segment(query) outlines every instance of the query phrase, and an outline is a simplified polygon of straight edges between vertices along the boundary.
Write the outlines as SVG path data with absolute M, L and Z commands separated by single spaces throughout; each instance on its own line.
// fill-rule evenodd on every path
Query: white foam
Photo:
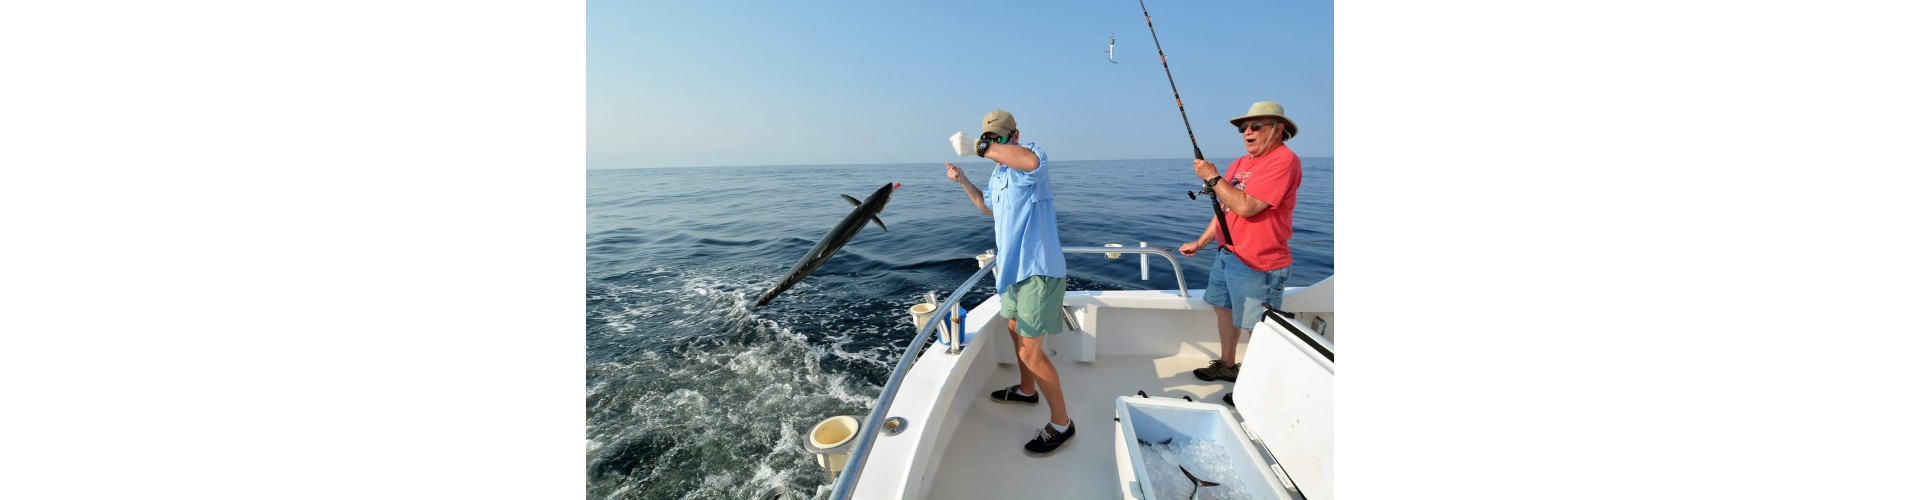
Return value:
M 782 469 L 777 471 L 764 459 L 756 464 L 753 476 L 749 479 L 750 490 L 760 490 L 748 492 L 755 494 L 763 492 L 768 489 L 785 484 L 794 471 L 790 464 L 782 464 Z
M 625 474 L 612 497 L 641 494 L 656 486 L 644 486 L 674 475 L 679 494 L 691 498 L 754 498 L 774 487 L 797 488 L 789 493 L 823 495 L 831 492 L 813 458 L 800 444 L 805 430 L 821 418 L 837 414 L 865 415 L 880 388 L 847 370 L 825 368 L 839 361 L 890 368 L 904 349 L 898 340 L 852 352 L 854 344 L 891 336 L 899 327 L 886 321 L 892 312 L 789 310 L 777 315 L 791 327 L 746 308 L 751 303 L 738 284 L 723 283 L 711 276 L 654 279 L 650 286 L 612 286 L 594 289 L 596 304 L 593 321 L 616 335 L 645 335 L 649 331 L 684 332 L 664 350 L 645 349 L 619 360 L 592 363 L 588 370 L 596 376 L 585 392 L 609 410 L 588 423 L 587 453 L 590 458 L 620 447 L 627 439 L 661 433 L 675 436 L 673 445 L 649 460 L 654 466 Z M 732 462 L 700 479 L 682 478 L 676 470 L 687 467 L 689 457 L 701 457 L 695 463 Z M 859 327 L 832 327 L 848 320 Z M 806 291 L 798 286 L 787 295 Z

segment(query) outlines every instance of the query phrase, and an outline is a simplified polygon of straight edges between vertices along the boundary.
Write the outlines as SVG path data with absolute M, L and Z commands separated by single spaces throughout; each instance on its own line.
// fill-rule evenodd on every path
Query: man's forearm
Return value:
M 1217 197 L 1225 208 L 1244 218 L 1249 218 L 1269 207 L 1265 202 L 1253 197 L 1223 180 L 1215 185 L 1214 190 Z
M 987 206 L 984 201 L 983 193 L 973 184 L 969 181 L 963 180 L 958 183 L 960 183 L 969 199 L 974 203 L 979 210 L 988 215 L 992 215 L 992 211 Z
M 1038 168 L 1038 158 L 1032 151 L 1024 147 L 1010 143 L 1004 144 L 990 143 L 985 157 L 996 162 L 1024 172 L 1030 172 Z

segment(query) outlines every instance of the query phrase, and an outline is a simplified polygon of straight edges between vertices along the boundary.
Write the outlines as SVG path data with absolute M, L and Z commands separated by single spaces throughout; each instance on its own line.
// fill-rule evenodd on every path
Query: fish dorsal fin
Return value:
M 857 208 L 863 204 L 860 201 L 848 195 L 841 194 L 841 197 L 853 205 Z M 890 232 L 882 221 L 875 215 L 870 217 L 870 220 L 883 229 L 883 232 Z

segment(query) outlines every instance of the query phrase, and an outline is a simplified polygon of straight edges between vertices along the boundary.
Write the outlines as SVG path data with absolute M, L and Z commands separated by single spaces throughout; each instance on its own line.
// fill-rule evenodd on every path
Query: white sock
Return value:
M 1050 426 L 1058 433 L 1064 433 L 1068 428 L 1068 426 L 1064 426 L 1057 424 L 1051 424 L 1050 422 Z M 1070 426 L 1071 422 L 1070 420 L 1069 424 Z
M 1014 389 L 1014 394 L 1024 397 L 1033 395 L 1027 393 L 1020 387 L 1016 386 Z

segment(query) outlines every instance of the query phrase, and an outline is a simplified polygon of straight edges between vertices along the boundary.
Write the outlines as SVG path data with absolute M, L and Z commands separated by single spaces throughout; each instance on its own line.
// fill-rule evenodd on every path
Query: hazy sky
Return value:
M 981 116 L 998 107 L 1015 114 L 1024 139 L 1039 142 L 1054 160 L 1180 158 L 1192 154 L 1185 129 L 1137 1 L 941 3 L 884 1 L 808 2 L 652 2 L 589 0 L 586 7 L 586 168 L 939 162 L 956 159 L 945 139 L 958 130 L 977 136 Z M 1332 1 L 1149 2 L 1147 6 L 1202 150 L 1210 160 L 1225 162 L 1244 154 L 1237 132 L 1226 122 L 1259 100 L 1278 100 L 1303 131 L 1289 144 L 1301 156 L 1334 156 Z M 1115 38 L 1115 65 L 1105 55 L 1109 34 Z

